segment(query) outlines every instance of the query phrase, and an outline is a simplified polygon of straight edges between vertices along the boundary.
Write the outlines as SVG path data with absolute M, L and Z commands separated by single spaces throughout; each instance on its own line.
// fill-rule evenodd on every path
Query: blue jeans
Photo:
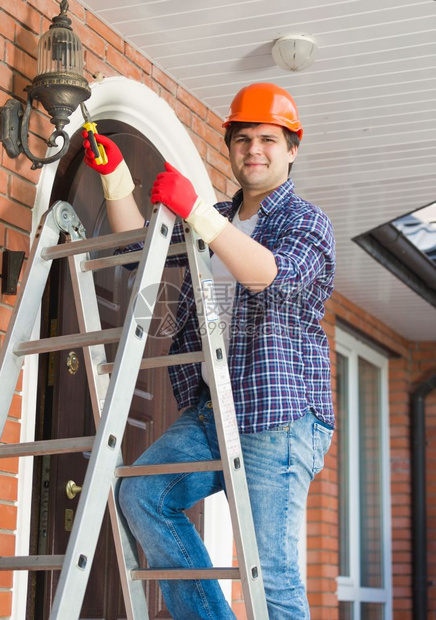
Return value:
M 270 620 L 309 620 L 309 610 L 304 586 L 299 571 L 297 546 L 310 483 L 313 478 L 323 467 L 325 455 L 330 445 L 333 431 L 318 420 L 311 412 L 286 426 L 258 433 L 241 435 L 242 449 Z M 211 561 L 201 538 L 183 511 L 206 497 L 224 489 L 222 472 L 200 472 L 194 473 L 170 474 L 124 478 L 120 486 L 119 501 L 132 533 L 141 545 L 152 568 L 181 567 L 211 567 Z M 170 462 L 182 462 L 220 458 L 210 397 L 207 391 L 202 394 L 197 406 L 190 407 L 181 416 L 135 463 L 140 465 Z M 160 581 L 163 596 L 169 610 L 175 620 L 223 620 L 235 618 L 217 582 L 212 580 L 186 581 Z

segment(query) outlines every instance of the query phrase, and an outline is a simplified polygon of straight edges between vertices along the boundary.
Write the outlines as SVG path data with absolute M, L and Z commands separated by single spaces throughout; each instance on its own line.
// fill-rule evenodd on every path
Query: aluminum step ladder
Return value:
M 83 227 L 70 203 L 58 201 L 44 215 L 38 228 L 0 356 L 0 434 L 3 430 L 25 355 L 82 347 L 96 430 L 95 436 L 0 445 L 0 458 L 90 451 L 91 455 L 65 555 L 0 558 L 0 570 L 61 570 L 50 617 L 54 620 L 74 620 L 79 616 L 105 511 L 108 504 L 126 610 L 128 620 L 148 620 L 148 614 L 142 579 L 241 579 L 248 620 L 268 620 L 267 609 L 223 338 L 216 326 L 219 320 L 214 301 L 214 289 L 208 248 L 186 223 L 184 227 L 185 243 L 169 245 L 176 217 L 164 204 L 155 206 L 148 228 L 87 239 Z M 223 470 L 239 566 L 230 568 L 188 569 L 146 569 L 139 566 L 136 542 L 131 534 L 117 505 L 117 485 L 122 477 L 132 475 Z M 171 464 L 142 468 L 124 465 L 121 454 L 121 445 L 139 369 L 191 363 L 205 361 L 209 378 L 221 458 L 216 461 Z M 144 351 L 157 294 L 167 256 L 187 253 L 196 297 L 198 315 L 204 322 L 202 332 L 202 351 L 177 355 L 143 359 Z M 68 260 L 80 333 L 35 340 L 31 337 L 52 263 L 61 257 Z M 123 327 L 102 330 L 93 275 L 94 270 L 134 262 L 139 264 Z M 88 252 L 123 246 L 136 241 L 144 241 L 143 251 L 90 260 Z M 104 344 L 119 342 L 114 363 L 107 363 Z M 66 243 L 59 244 L 60 235 L 65 235 Z

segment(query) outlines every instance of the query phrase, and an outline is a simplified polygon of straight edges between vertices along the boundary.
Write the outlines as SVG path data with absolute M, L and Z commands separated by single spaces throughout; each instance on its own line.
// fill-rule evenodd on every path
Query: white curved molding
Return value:
M 86 105 L 93 120 L 112 119 L 121 121 L 134 127 L 153 143 L 162 156 L 190 179 L 194 185 L 198 194 L 211 203 L 216 202 L 216 196 L 203 162 L 189 134 L 167 102 L 145 85 L 123 77 L 109 77 L 91 85 L 91 96 Z M 51 190 L 57 170 L 58 162 L 43 167 L 38 186 L 34 212 L 34 225 L 38 222 L 43 213 L 48 209 Z M 79 107 L 70 117 L 70 122 L 65 129 L 70 136 L 80 129 L 84 121 Z

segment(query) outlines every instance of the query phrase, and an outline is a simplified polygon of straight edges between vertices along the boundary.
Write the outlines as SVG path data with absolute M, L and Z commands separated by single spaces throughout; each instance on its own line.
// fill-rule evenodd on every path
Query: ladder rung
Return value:
M 34 571 L 57 570 L 61 570 L 65 555 L 36 555 L 34 556 L 24 556 L 8 557 L 6 556 L 0 557 L 0 571 L 11 570 L 25 570 Z
M 116 266 L 130 264 L 139 262 L 143 254 L 142 250 L 139 251 L 93 259 L 85 260 L 80 263 L 81 272 L 90 271 L 95 271 L 99 269 L 107 268 Z M 178 244 L 174 244 L 169 247 L 168 256 L 186 254 L 186 243 L 180 243 Z
M 143 359 L 140 366 L 140 369 L 146 369 L 179 365 L 183 364 L 203 362 L 205 359 L 203 351 L 195 352 L 182 354 L 163 356 L 152 357 Z M 112 372 L 114 363 L 104 363 L 97 366 L 97 370 L 98 374 L 107 374 Z
M 127 477 L 148 475 L 182 473 L 206 471 L 218 471 L 222 470 L 222 460 L 205 460 L 207 461 L 184 462 L 160 464 L 152 465 L 124 466 L 116 468 L 115 473 L 116 477 Z
M 198 569 L 194 568 L 190 569 L 140 569 L 131 571 L 131 576 L 132 580 L 146 580 L 150 579 L 155 580 L 162 579 L 169 580 L 190 579 L 194 580 L 203 579 L 214 579 L 239 579 L 240 575 L 239 568 L 220 568 Z
M 60 350 L 64 350 L 73 347 L 84 347 L 109 343 L 119 341 L 123 329 L 120 327 L 98 331 L 59 336 L 38 340 L 24 342 L 16 344 L 13 349 L 13 353 L 17 356 L 32 354 L 37 354 Z
M 136 242 L 145 240 L 147 232 L 146 228 L 136 230 L 104 235 L 98 237 L 60 244 L 59 245 L 43 248 L 41 252 L 41 257 L 45 260 L 50 260 L 62 258 L 78 254 L 105 249 L 121 247 Z
M 80 263 L 80 268 L 82 272 L 92 271 L 96 271 L 100 269 L 129 264 L 136 263 L 139 261 L 143 253 L 142 251 L 137 251 L 129 253 L 110 256 L 94 259 L 85 260 Z
M 89 437 L 69 438 L 28 442 L 16 444 L 5 444 L 0 446 L 0 459 L 13 456 L 21 457 L 22 456 L 39 456 L 47 454 L 56 454 L 67 453 L 86 452 L 91 451 L 93 446 L 94 436 Z

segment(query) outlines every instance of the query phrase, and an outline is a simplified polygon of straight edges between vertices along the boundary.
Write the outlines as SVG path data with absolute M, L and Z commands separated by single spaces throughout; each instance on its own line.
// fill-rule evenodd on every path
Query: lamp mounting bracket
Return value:
M 21 103 L 13 99 L 9 99 L 1 109 L 0 139 L 10 158 L 17 158 L 23 151 L 20 135 L 21 123 L 23 115 L 23 109 Z

